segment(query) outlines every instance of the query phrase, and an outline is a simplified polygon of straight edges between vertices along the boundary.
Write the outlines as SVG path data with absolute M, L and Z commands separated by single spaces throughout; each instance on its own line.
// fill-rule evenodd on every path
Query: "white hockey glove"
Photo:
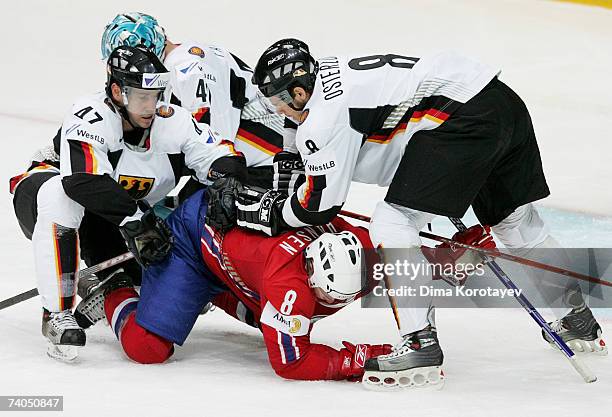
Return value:
M 273 163 L 274 174 L 273 181 L 273 189 L 278 191 L 286 195 L 292 195 L 305 181 L 305 176 L 304 165 L 299 154 L 285 151 L 281 151 L 274 156 Z
M 237 225 L 252 230 L 261 231 L 270 236 L 274 236 L 278 234 L 288 227 L 282 217 L 282 207 L 287 197 L 280 192 L 275 190 L 266 190 L 254 187 L 245 186 L 239 192 L 236 200 L 237 212 Z

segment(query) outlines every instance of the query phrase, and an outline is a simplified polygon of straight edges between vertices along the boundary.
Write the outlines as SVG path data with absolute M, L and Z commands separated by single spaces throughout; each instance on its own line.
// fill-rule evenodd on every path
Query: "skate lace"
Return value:
M 550 324 L 551 329 L 556 333 L 560 333 L 563 329 L 564 331 L 562 320 L 556 320 Z
M 408 338 L 403 339 L 394 346 L 392 347 L 392 351 L 388 354 L 379 356 L 379 358 L 384 359 L 392 359 L 405 354 L 410 351 L 415 351 L 411 347 L 411 340 Z
M 61 329 L 64 328 L 73 328 L 78 327 L 75 319 L 70 310 L 66 310 L 61 312 L 53 314 L 52 317 L 55 326 Z

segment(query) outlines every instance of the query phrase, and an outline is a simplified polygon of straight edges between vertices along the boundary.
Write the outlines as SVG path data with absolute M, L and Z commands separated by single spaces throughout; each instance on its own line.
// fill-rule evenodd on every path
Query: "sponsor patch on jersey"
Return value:
M 189 54 L 195 55 L 201 57 L 199 58 L 203 58 L 205 57 L 205 53 L 202 49 L 202 48 L 196 46 L 192 46 L 188 51 Z
M 336 171 L 338 165 L 335 157 L 335 153 L 332 149 L 322 153 L 315 153 L 311 155 L 307 155 L 304 159 L 305 166 L 307 170 L 310 175 L 325 175 L 332 172 Z
M 90 141 L 95 141 L 101 143 L 99 144 L 103 144 L 105 143 L 105 139 L 101 136 L 96 134 L 93 134 L 84 129 L 80 129 L 76 128 L 77 139 L 81 140 L 84 139 Z M 69 133 L 70 132 L 65 133 L 68 135 Z
M 281 332 L 294 336 L 302 336 L 308 334 L 310 326 L 310 320 L 302 315 L 285 315 L 281 313 L 268 301 L 263 310 L 261 316 L 261 323 L 265 324 Z
M 169 81 L 170 76 L 168 72 L 164 73 L 144 73 L 142 77 L 142 82 L 141 87 L 145 89 L 162 89 L 166 87 Z
M 309 109 L 305 109 L 307 110 L 302 111 L 299 118 L 299 125 L 303 124 L 304 122 L 307 118 L 309 114 Z
M 196 62 L 191 62 L 186 66 L 178 69 L 180 73 L 184 75 L 190 72 L 190 71 L 198 66 L 198 63 Z
M 156 111 L 156 115 L 163 118 L 168 118 L 174 115 L 175 112 L 173 108 L 169 106 L 159 106 Z
M 156 178 L 138 177 L 128 176 L 124 175 L 120 175 L 118 181 L 121 186 L 125 189 L 132 198 L 137 199 L 141 199 L 145 197 L 149 194 L 153 187 Z

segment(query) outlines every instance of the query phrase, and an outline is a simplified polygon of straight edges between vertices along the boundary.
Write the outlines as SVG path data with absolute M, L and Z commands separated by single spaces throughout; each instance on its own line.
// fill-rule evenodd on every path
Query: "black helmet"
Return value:
M 275 95 L 283 96 L 287 97 L 286 93 L 292 88 L 298 86 L 302 87 L 309 93 L 313 91 L 317 68 L 317 64 L 313 57 L 310 55 L 308 46 L 303 42 L 299 40 L 290 38 L 277 41 L 264 52 L 256 65 L 253 77 L 253 83 L 257 85 L 263 94 L 267 97 L 271 97 Z
M 107 93 L 111 98 L 110 87 L 112 83 L 118 84 L 121 88 L 130 87 L 149 90 L 164 90 L 169 81 L 169 72 L 155 54 L 148 50 L 130 46 L 119 46 L 111 52 L 107 61 Z

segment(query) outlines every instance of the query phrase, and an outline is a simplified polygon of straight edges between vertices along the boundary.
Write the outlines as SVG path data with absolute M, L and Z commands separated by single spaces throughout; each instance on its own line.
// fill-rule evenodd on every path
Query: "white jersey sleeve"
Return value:
M 319 108 L 315 105 L 305 111 L 305 117 L 297 130 L 296 141 L 295 145 L 303 159 L 305 168 L 306 180 L 291 198 L 287 200 L 283 209 L 283 217 L 288 224 L 293 227 L 299 227 L 309 224 L 318 224 L 328 218 L 335 216 L 346 200 L 362 142 L 362 135 L 350 127 L 348 121 L 342 120 L 346 114 L 340 111 L 336 112 Z M 339 101 L 335 106 L 342 108 L 343 104 Z
M 155 138 L 166 138 L 166 140 L 154 140 L 155 152 L 166 154 L 175 153 L 178 149 L 184 155 L 185 165 L 193 171 L 197 180 L 207 185 L 209 171 L 214 161 L 223 157 L 242 157 L 234 148 L 232 142 L 218 139 L 207 124 L 197 123 L 190 113 L 185 109 L 171 104 L 165 112 L 158 111 L 155 124 Z M 173 141 L 179 141 L 178 145 Z

